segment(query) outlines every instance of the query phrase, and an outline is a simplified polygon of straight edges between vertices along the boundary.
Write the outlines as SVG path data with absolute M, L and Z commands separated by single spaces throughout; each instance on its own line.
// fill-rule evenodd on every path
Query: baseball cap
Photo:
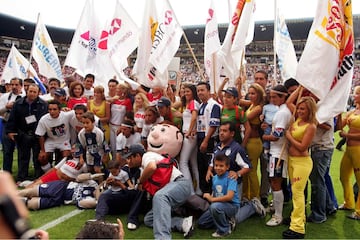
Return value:
M 222 90 L 222 91 L 227 93 L 235 97 L 236 99 L 238 96 L 238 92 L 236 88 L 234 87 L 229 87 L 225 90 Z
M 127 153 L 121 157 L 126 159 L 133 155 L 138 154 L 143 155 L 145 152 L 144 146 L 141 144 L 138 143 L 131 145 L 129 148 Z
M 66 93 L 64 89 L 62 88 L 57 88 L 54 93 L 55 95 L 60 96 L 66 96 Z
M 161 97 L 158 101 L 157 106 L 160 107 L 167 106 L 168 108 L 171 104 L 171 102 L 168 98 L 164 97 Z

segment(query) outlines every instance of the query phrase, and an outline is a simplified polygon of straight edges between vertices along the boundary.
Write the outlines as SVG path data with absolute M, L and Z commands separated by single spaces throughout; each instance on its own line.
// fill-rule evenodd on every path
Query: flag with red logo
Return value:
M 323 0 L 318 2 L 316 14 L 302 55 L 297 69 L 296 78 L 301 85 L 308 89 L 319 98 L 317 116 L 317 120 L 321 123 L 326 121 L 344 111 L 346 106 L 351 87 L 354 68 L 354 39 L 353 28 L 352 7 L 351 0 Z
M 253 39 L 254 33 L 254 20 L 255 4 L 255 0 L 246 0 L 241 13 L 240 12 L 240 17 L 238 25 L 234 35 L 233 42 L 231 46 L 231 53 L 235 67 L 236 78 L 238 76 L 240 71 L 241 63 L 243 56 L 243 51 L 245 51 L 245 46 L 251 43 Z
M 159 22 L 153 41 L 152 48 L 150 55 L 150 62 L 160 73 L 164 73 L 177 51 L 180 45 L 180 41 L 183 33 L 182 29 L 168 0 L 165 0 L 163 10 L 160 15 Z
M 277 8 L 276 13 L 276 17 L 274 43 L 275 50 L 278 57 L 278 63 L 281 74 L 282 80 L 284 81 L 290 78 L 295 78 L 296 74 L 297 65 L 298 65 L 297 59 L 295 51 L 285 20 L 283 16 Z
M 145 4 L 145 8 L 144 12 L 139 41 L 140 43 L 137 50 L 137 56 L 136 61 L 133 68 L 133 73 L 136 77 L 138 82 L 148 87 L 161 86 L 166 86 L 168 77 L 166 71 L 164 74 L 160 74 L 156 69 L 149 61 L 150 56 L 153 42 L 158 25 L 158 21 L 155 2 L 154 0 L 147 0 Z
M 211 0 L 210 6 L 208 10 L 208 14 L 205 27 L 204 42 L 204 63 L 205 71 L 210 80 L 211 92 L 214 93 L 217 89 L 220 84 L 220 80 L 219 76 L 220 76 L 221 65 L 218 63 L 216 55 L 220 48 L 220 42 L 218 28 L 218 24 L 216 14 L 216 9 L 215 11 L 213 0 Z
M 45 25 L 43 23 L 39 13 L 34 35 L 31 52 L 31 55 L 37 63 L 39 68 L 39 73 L 40 73 L 48 78 L 56 78 L 62 80 L 63 76 L 62 75 L 62 71 L 59 59 L 55 48 L 47 30 Z
M 230 78 L 231 81 L 233 81 L 240 75 L 241 59 L 245 44 L 240 43 L 245 41 L 247 35 L 251 34 L 247 34 L 249 27 L 244 23 L 250 24 L 250 13 L 254 8 L 254 0 L 238 0 L 237 4 L 230 23 L 223 43 L 218 54 L 221 61 L 222 66 L 224 67 L 223 71 L 226 76 Z M 247 4 L 246 11 L 248 15 L 249 19 L 245 19 L 242 15 L 244 9 Z M 247 28 L 245 29 L 240 29 L 239 25 L 241 18 L 243 18 L 242 26 Z M 239 29 L 242 31 L 238 33 Z
M 93 0 L 87 0 L 86 2 L 77 27 L 73 36 L 73 38 L 65 61 L 65 65 L 70 66 L 84 73 L 95 73 L 97 66 L 97 60 L 98 46 L 101 32 L 98 20 L 95 13 L 94 4 Z
M 127 57 L 135 50 L 138 45 L 139 39 L 139 34 L 138 27 L 120 3 L 118 0 L 116 4 L 114 16 L 113 16 L 108 34 L 108 52 L 112 63 L 115 69 L 118 74 L 126 67 L 128 66 L 127 61 Z

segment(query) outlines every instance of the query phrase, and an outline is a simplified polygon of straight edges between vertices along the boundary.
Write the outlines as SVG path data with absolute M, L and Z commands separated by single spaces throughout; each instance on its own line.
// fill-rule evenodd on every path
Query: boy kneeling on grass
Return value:
M 211 228 L 216 227 L 216 231 L 211 235 L 214 237 L 223 237 L 230 234 L 235 227 L 235 215 L 238 210 L 240 206 L 240 201 L 239 196 L 237 190 L 237 181 L 233 179 L 228 177 L 229 173 L 230 161 L 228 157 L 224 154 L 220 154 L 215 156 L 214 164 L 214 168 L 216 175 L 213 176 L 212 181 L 212 194 L 206 193 L 202 196 L 208 200 L 211 204 L 209 208 L 198 220 L 198 224 L 199 228 Z

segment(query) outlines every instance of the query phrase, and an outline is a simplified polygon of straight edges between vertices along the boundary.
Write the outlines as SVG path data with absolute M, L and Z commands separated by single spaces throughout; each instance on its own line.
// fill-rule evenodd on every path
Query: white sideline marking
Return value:
M 59 224 L 76 215 L 77 215 L 84 211 L 82 210 L 76 209 L 61 217 L 46 224 L 40 227 L 39 228 L 39 229 L 46 230 L 51 228 Z

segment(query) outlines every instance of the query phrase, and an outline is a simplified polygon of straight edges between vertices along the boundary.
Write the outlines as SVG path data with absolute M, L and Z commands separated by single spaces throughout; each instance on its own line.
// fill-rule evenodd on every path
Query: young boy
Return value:
M 225 154 L 220 154 L 215 156 L 214 164 L 214 168 L 216 175 L 213 176 L 212 181 L 212 194 L 206 193 L 202 196 L 208 200 L 211 204 L 208 210 L 199 218 L 198 222 L 199 228 L 211 228 L 216 227 L 216 231 L 211 235 L 214 237 L 223 237 L 230 234 L 235 226 L 234 218 L 240 206 L 240 201 L 239 196 L 237 190 L 237 181 L 228 177 L 229 174 L 230 160 Z
M 104 133 L 98 127 L 94 126 L 95 118 L 93 113 L 89 112 L 85 112 L 82 116 L 81 120 L 83 124 L 83 129 L 79 132 L 77 142 L 78 150 L 77 148 L 77 153 L 80 159 L 80 164 L 86 163 L 90 172 L 101 173 L 102 162 L 107 162 L 107 154 L 110 150 L 106 142 L 104 137 Z M 83 157 L 85 152 L 85 158 Z
M 120 163 L 117 161 L 112 160 L 111 162 L 110 160 L 107 167 L 110 172 L 109 176 L 106 180 L 106 184 L 109 186 L 108 190 L 103 193 L 104 195 L 109 189 L 110 191 L 108 192 L 115 192 L 120 191 L 123 189 L 134 189 L 134 186 L 129 177 L 129 175 L 126 171 L 121 169 L 120 167 Z

